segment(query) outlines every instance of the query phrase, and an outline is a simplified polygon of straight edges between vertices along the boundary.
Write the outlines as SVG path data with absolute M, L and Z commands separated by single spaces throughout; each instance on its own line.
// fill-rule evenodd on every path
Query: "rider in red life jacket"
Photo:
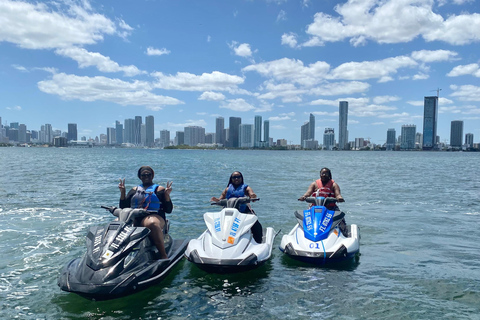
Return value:
M 340 203 L 345 201 L 342 196 L 340 192 L 340 188 L 336 182 L 332 178 L 330 169 L 326 168 L 322 168 L 320 172 L 320 179 L 317 180 L 311 183 L 304 195 L 297 200 L 304 201 L 306 198 L 311 196 L 316 197 L 335 197 Z M 332 209 L 336 207 L 336 205 L 332 203 Z

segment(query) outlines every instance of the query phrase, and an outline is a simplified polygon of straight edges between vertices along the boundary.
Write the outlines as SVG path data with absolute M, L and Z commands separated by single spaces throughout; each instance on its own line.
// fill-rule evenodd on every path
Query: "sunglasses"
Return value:
M 140 177 L 149 177 L 153 175 L 150 173 L 145 173 L 140 175 L 142 176 Z
M 234 175 L 236 176 L 232 176 L 232 179 L 241 179 L 242 177 L 238 175 Z

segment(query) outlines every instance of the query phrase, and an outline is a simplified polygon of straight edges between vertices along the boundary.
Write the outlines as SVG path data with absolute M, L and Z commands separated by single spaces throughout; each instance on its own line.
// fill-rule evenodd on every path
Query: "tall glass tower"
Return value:
M 222 117 L 217 117 L 216 120 L 216 126 L 215 139 L 215 143 L 225 145 L 225 141 L 224 124 L 224 118 Z
M 431 150 L 435 148 L 436 144 L 437 129 L 438 111 L 438 96 L 430 96 L 428 97 L 424 97 L 424 112 L 423 135 L 423 150 Z
M 348 148 L 348 132 L 347 128 L 348 118 L 348 101 L 340 101 L 339 104 L 339 150 L 347 150 Z
M 241 123 L 241 118 L 239 117 L 230 117 L 229 120 L 229 147 L 236 148 L 240 147 L 239 146 L 239 127 Z
M 146 134 L 145 141 L 147 147 L 153 147 L 155 143 L 155 140 L 154 135 L 155 137 L 154 130 L 154 116 L 152 115 L 145 117 Z
M 269 127 L 269 120 L 265 120 L 264 123 L 264 135 L 265 147 L 270 147 Z
M 396 137 L 396 130 L 392 128 L 391 128 L 387 130 L 387 135 L 386 150 L 393 150 L 395 149 Z
M 451 121 L 450 145 L 450 146 L 456 148 L 460 148 L 462 147 L 463 129 L 463 121 L 459 120 L 458 120 Z
M 258 115 L 255 116 L 254 131 L 254 147 L 260 147 L 261 138 L 262 122 L 262 117 Z
M 69 123 L 68 126 L 67 141 L 76 141 L 77 139 L 77 124 L 75 123 Z

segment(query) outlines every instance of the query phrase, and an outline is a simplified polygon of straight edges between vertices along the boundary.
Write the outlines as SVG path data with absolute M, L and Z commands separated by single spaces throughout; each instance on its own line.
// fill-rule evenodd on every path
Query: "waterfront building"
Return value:
M 30 141 L 27 141 L 27 128 L 25 124 L 20 124 L 18 128 L 18 141 L 21 143 L 25 143 Z
M 396 139 L 396 130 L 392 128 L 391 128 L 387 130 L 387 135 L 386 150 L 393 150 L 395 149 Z
M 315 118 L 313 114 L 310 114 L 310 116 L 309 121 L 304 123 L 305 124 L 301 126 L 301 142 L 302 148 L 306 148 L 306 144 L 305 141 L 314 141 L 315 139 Z M 308 144 L 311 146 L 311 143 Z
M 44 124 L 46 125 L 42 126 L 44 129 L 44 139 L 42 142 L 50 144 L 54 143 L 53 142 L 53 138 L 54 138 L 53 134 L 52 125 L 50 124 Z
M 458 120 L 451 121 L 450 145 L 453 148 L 460 148 L 462 147 L 463 129 L 463 121 L 459 120 Z
M 19 129 L 15 128 L 8 128 L 7 136 L 8 136 L 9 141 L 19 142 Z
M 418 149 L 422 149 L 423 138 L 423 134 L 419 132 L 416 133 L 415 142 L 415 148 Z
M 400 149 L 403 150 L 414 150 L 415 148 L 416 125 L 402 125 L 401 136 L 401 140 Z
M 118 121 L 116 121 L 115 125 L 116 143 L 116 144 L 120 145 L 123 144 L 124 141 L 123 136 L 123 125 Z
M 106 144 L 109 145 L 115 145 L 116 143 L 116 135 L 115 128 L 109 127 L 107 129 L 107 133 Z
M 206 133 L 205 136 L 205 144 L 214 144 L 215 142 L 215 133 Z
M 360 150 L 365 146 L 365 142 L 364 138 L 355 138 L 354 150 Z
M 222 117 L 217 117 L 216 120 L 215 142 L 215 143 L 223 145 L 225 145 L 226 135 L 225 137 L 224 118 Z
M 473 148 L 473 143 L 474 145 L 473 139 L 474 141 L 474 137 L 473 133 L 467 133 L 465 136 L 465 147 L 468 148 Z
M 189 126 L 184 128 L 184 141 L 186 145 L 191 146 L 197 146 L 197 144 L 204 144 L 205 142 L 205 128 L 198 126 Z
M 254 119 L 255 119 L 254 122 L 254 147 L 258 148 L 259 147 L 260 147 L 262 139 L 261 140 L 262 121 L 262 117 L 258 115 L 256 115 Z
M 229 135 L 228 142 L 229 140 L 228 146 L 234 148 L 238 148 L 239 146 L 239 127 L 241 124 L 241 118 L 239 117 L 230 117 L 229 120 Z
M 153 147 L 155 143 L 154 126 L 154 116 L 152 115 L 150 115 L 145 117 L 145 131 L 146 136 L 145 138 L 145 142 L 144 146 L 149 147 Z
M 347 150 L 348 148 L 348 131 L 347 127 L 348 123 L 348 101 L 340 101 L 339 104 L 339 150 Z
M 125 119 L 124 122 L 124 143 L 128 143 L 133 144 L 135 143 L 135 136 L 134 131 L 135 123 L 134 119 Z
M 333 149 L 335 146 L 335 138 L 334 129 L 332 128 L 325 128 L 324 134 L 323 137 L 323 149 L 326 150 L 333 150 Z
M 174 144 L 175 146 L 184 145 L 185 143 L 184 136 L 184 132 L 182 131 L 176 131 L 176 135 L 174 140 Z
M 77 139 L 77 124 L 75 123 L 68 123 L 67 141 L 76 141 Z
M 135 116 L 134 125 L 134 141 L 133 143 L 138 146 L 142 144 L 142 137 L 141 133 L 142 121 L 142 117 L 140 116 Z
M 56 136 L 53 141 L 53 145 L 56 147 L 67 147 L 67 139 L 66 137 Z
M 265 120 L 264 123 L 264 147 L 269 148 L 272 142 L 271 143 L 271 139 L 269 135 L 269 120 Z
M 140 136 L 141 140 L 139 146 L 146 146 L 146 124 L 143 124 L 142 122 L 140 129 L 141 127 L 140 133 L 141 131 Z
M 240 124 L 239 129 L 239 147 L 242 148 L 252 148 L 254 145 L 254 126 L 251 124 Z
M 160 148 L 164 148 L 170 146 L 170 131 L 166 130 L 160 130 L 160 134 L 159 145 Z
M 276 145 L 278 146 L 285 147 L 287 146 L 287 140 L 285 139 L 277 139 Z
M 429 96 L 424 98 L 424 110 L 423 133 L 423 147 L 422 145 L 423 150 L 433 150 L 436 146 L 437 129 L 438 113 L 438 96 Z

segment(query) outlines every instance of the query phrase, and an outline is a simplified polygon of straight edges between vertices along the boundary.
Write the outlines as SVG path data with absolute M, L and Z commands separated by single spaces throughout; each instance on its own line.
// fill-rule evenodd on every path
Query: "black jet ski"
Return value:
M 87 252 L 80 258 L 74 259 L 63 268 L 58 279 L 58 285 L 62 290 L 75 293 L 87 298 L 97 300 L 107 300 L 134 293 L 162 280 L 168 273 L 182 258 L 189 240 L 173 240 L 168 231 L 169 224 L 168 219 L 164 231 L 164 241 L 168 259 L 157 259 L 159 255 L 158 250 L 150 241 L 148 236 L 150 232 L 149 228 L 133 226 L 135 219 L 152 213 L 142 209 L 103 207 L 119 218 L 103 226 L 95 226 L 90 228 L 86 238 Z

